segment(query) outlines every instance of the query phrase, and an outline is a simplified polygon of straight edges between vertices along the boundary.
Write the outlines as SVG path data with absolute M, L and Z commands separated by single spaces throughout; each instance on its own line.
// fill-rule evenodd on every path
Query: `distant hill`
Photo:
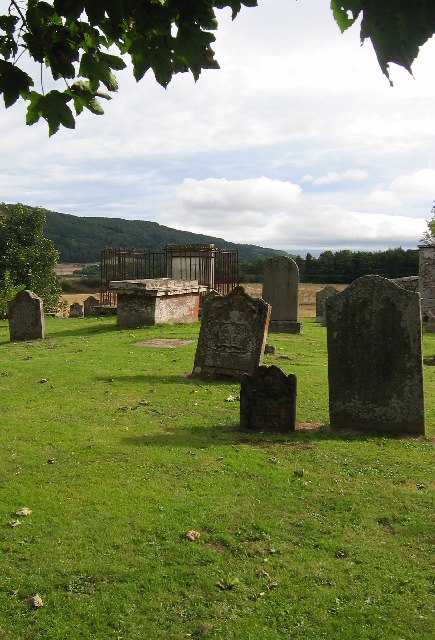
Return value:
M 239 260 L 245 260 L 282 255 L 288 255 L 285 251 L 281 251 L 248 244 L 237 244 L 228 242 L 223 239 L 170 228 L 151 221 L 139 221 L 114 218 L 94 217 L 83 217 L 45 210 L 46 216 L 45 236 L 53 241 L 60 252 L 60 262 L 93 262 L 99 260 L 101 249 L 105 247 L 131 247 L 149 249 L 162 249 L 168 244 L 213 244 L 218 247 L 237 248 L 239 252 Z M 8 214 L 8 205 L 0 202 L 0 212 Z

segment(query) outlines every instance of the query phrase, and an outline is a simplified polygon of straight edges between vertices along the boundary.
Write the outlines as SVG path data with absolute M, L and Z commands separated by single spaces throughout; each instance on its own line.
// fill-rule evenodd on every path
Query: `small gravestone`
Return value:
M 299 311 L 298 295 L 299 283 L 299 272 L 297 264 L 291 258 L 284 256 L 278 256 L 280 257 L 267 259 L 264 266 L 263 279 L 262 298 L 271 305 L 271 317 L 269 327 L 269 332 L 300 333 L 302 326 L 298 319 Z
M 424 322 L 424 331 L 427 333 L 435 333 L 435 314 L 428 310 L 425 315 Z
M 69 316 L 70 318 L 74 318 L 83 317 L 83 306 L 79 303 L 77 302 L 70 305 Z
M 294 431 L 296 418 L 296 393 L 297 381 L 296 376 L 292 374 L 286 375 L 278 366 L 259 366 L 252 375 L 244 375 L 241 380 L 240 397 L 240 427 L 259 430 Z
M 89 297 L 85 299 L 83 305 L 84 317 L 90 317 L 94 315 L 94 307 L 98 306 L 99 305 L 99 301 L 96 297 L 92 296 L 89 296 Z
M 45 325 L 43 307 L 43 302 L 36 294 L 28 290 L 22 290 L 16 294 L 12 301 L 8 303 L 8 311 L 10 338 L 11 341 L 24 341 L 45 338 Z
M 270 314 L 270 306 L 260 298 L 254 298 L 247 294 L 242 287 L 237 287 L 224 297 L 213 292 L 204 298 L 201 324 L 192 377 L 228 377 L 240 379 L 243 374 L 252 374 L 261 363 L 265 345 Z
M 368 275 L 356 280 L 343 291 L 329 298 L 326 303 L 330 424 L 332 428 L 346 428 L 398 433 L 424 434 L 423 376 L 422 371 L 422 338 L 420 304 L 420 294 L 403 289 L 380 276 Z
M 323 327 L 326 325 L 325 310 L 325 303 L 327 299 L 334 295 L 338 293 L 337 289 L 331 285 L 329 285 L 324 288 L 316 293 L 316 322 L 321 323 Z

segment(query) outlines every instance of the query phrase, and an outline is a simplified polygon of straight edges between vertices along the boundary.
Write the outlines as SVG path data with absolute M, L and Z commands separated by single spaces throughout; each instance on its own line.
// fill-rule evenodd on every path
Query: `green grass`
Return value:
M 375 435 L 330 433 L 328 425 L 326 329 L 305 318 L 303 335 L 269 335 L 269 342 L 277 348 L 276 356 L 266 356 L 264 364 L 275 364 L 298 376 L 297 422 L 304 427 L 287 436 L 239 430 L 239 402 L 225 402 L 229 395 L 238 396 L 239 384 L 193 380 L 186 377 L 192 370 L 195 344 L 170 349 L 134 346 L 136 342 L 152 337 L 197 338 L 198 325 L 170 326 L 119 331 L 113 319 L 47 319 L 47 340 L 10 344 L 7 322 L 0 323 L 0 640 L 133 640 L 199 637 L 246 640 L 310 639 L 425 640 L 434 637 L 433 492 L 435 417 L 435 367 L 425 366 L 426 438 L 397 438 Z M 44 607 L 32 610 L 22 599 L 40 593 Z M 425 334 L 425 356 L 435 355 L 435 334 Z M 187 530 L 198 530 L 200 538 L 192 542 L 184 537 Z M 24 505 L 33 511 L 28 517 L 14 515 Z M 22 524 L 12 528 L 9 523 L 18 518 Z

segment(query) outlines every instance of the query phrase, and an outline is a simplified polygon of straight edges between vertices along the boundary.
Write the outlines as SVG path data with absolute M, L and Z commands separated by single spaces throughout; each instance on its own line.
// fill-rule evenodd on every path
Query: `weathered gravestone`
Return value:
M 424 420 L 420 297 L 418 293 L 408 291 L 379 276 L 369 275 L 356 280 L 343 291 L 330 298 L 326 302 L 330 427 L 335 428 L 350 428 L 397 433 L 424 434 Z
M 267 259 L 264 266 L 263 279 L 262 298 L 272 306 L 269 328 L 269 332 L 300 333 L 302 326 L 298 319 L 299 309 L 298 300 L 299 278 L 299 272 L 297 264 L 290 258 L 283 256 L 278 256 L 280 257 Z
M 316 293 L 316 322 L 320 323 L 324 326 L 326 325 L 325 310 L 325 303 L 327 299 L 334 295 L 338 293 L 337 289 L 331 285 L 328 285 L 321 290 Z
M 77 302 L 70 305 L 69 316 L 71 318 L 83 317 L 83 306 L 79 303 Z
M 294 431 L 296 418 L 296 391 L 297 381 L 296 376 L 292 374 L 286 375 L 278 366 L 259 366 L 252 375 L 244 375 L 241 380 L 240 397 L 240 427 L 261 430 L 288 431 Z
M 28 290 L 22 290 L 16 294 L 12 301 L 8 303 L 8 311 L 10 338 L 11 341 L 24 341 L 45 338 L 45 325 L 43 307 L 43 302 L 36 294 Z
M 97 298 L 93 296 L 89 296 L 89 297 L 85 299 L 83 305 L 84 317 L 90 317 L 94 315 L 94 308 L 99 305 L 99 301 Z
M 230 377 L 238 379 L 245 373 L 252 374 L 261 363 L 267 336 L 267 331 L 270 315 L 270 306 L 260 298 L 254 298 L 247 294 L 242 287 L 237 287 L 224 297 L 213 292 L 204 298 L 200 330 L 195 357 L 192 377 Z

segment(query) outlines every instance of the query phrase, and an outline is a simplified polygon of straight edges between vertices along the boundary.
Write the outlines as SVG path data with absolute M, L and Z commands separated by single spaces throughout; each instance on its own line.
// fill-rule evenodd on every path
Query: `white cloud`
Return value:
M 313 197 L 304 195 L 298 185 L 262 177 L 256 180 L 236 181 L 209 179 L 203 181 L 185 180 L 174 194 L 174 198 L 159 218 L 159 223 L 228 239 L 233 241 L 285 248 L 301 246 L 322 247 L 378 245 L 397 246 L 415 246 L 426 225 L 425 220 L 404 216 L 377 214 L 351 210 L 332 204 L 327 205 L 321 204 Z
M 329 172 L 325 175 L 315 178 L 310 175 L 305 175 L 302 179 L 303 182 L 311 182 L 314 186 L 319 186 L 348 181 L 351 182 L 360 182 L 367 179 L 369 175 L 367 171 L 356 169 L 351 169 L 341 172 Z

